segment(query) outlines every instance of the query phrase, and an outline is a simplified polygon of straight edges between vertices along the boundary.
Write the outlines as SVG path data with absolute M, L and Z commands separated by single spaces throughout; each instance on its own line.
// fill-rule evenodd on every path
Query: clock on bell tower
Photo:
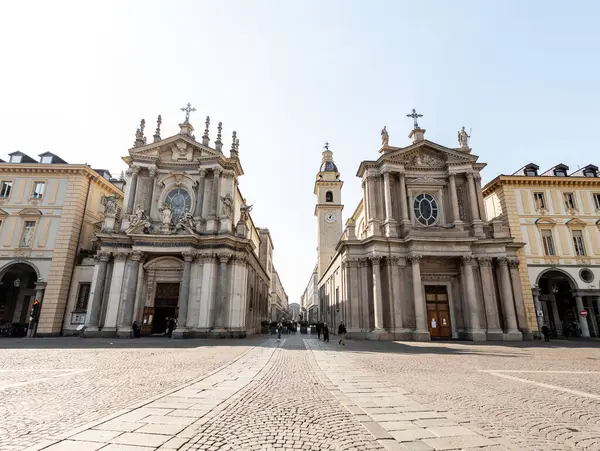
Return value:
M 341 201 L 341 189 L 344 183 L 339 179 L 340 175 L 332 157 L 332 153 L 329 149 L 329 144 L 326 142 L 322 156 L 322 161 L 321 166 L 316 178 L 314 192 L 317 197 L 317 201 L 315 209 L 315 216 L 317 216 L 318 248 L 318 278 L 322 276 L 335 252 L 335 249 L 342 235 L 342 219 L 341 215 L 343 208 Z

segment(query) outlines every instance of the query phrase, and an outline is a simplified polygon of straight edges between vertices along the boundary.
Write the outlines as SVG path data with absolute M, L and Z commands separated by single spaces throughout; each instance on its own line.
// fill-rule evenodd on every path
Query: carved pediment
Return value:
M 164 163 L 183 163 L 196 161 L 200 158 L 222 155 L 217 151 L 205 146 L 188 137 L 181 135 L 177 135 L 161 141 L 134 148 L 130 150 L 131 157 L 139 159 L 157 159 Z
M 428 142 L 424 142 L 417 145 L 402 149 L 387 155 L 386 159 L 397 162 L 403 162 L 405 165 L 417 167 L 442 167 L 449 163 L 460 163 L 475 162 L 479 157 L 450 149 Z

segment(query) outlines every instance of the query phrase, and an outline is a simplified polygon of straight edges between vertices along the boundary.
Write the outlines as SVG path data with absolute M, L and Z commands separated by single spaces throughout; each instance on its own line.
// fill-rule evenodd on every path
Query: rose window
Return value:
M 191 210 L 191 197 L 189 193 L 185 190 L 180 188 L 173 189 L 175 190 L 170 191 L 165 200 L 165 203 L 170 206 L 171 210 L 172 218 L 173 222 L 176 223 L 186 210 Z
M 428 194 L 423 193 L 415 197 L 413 206 L 414 210 L 414 214 L 417 222 L 425 226 L 429 226 L 433 225 L 436 221 L 438 217 L 438 206 L 436 201 L 434 197 Z

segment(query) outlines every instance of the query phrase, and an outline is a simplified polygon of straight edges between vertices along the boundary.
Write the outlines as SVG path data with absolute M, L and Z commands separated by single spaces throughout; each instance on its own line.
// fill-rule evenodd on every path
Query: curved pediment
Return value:
M 144 269 L 148 270 L 152 269 L 158 271 L 178 271 L 183 269 L 183 261 L 175 257 L 169 256 L 164 256 L 153 259 L 144 265 Z
M 42 212 L 38 209 L 32 208 L 26 208 L 17 213 L 21 216 L 35 216 L 37 217 L 42 216 Z
M 539 225 L 551 226 L 555 226 L 557 223 L 553 218 L 549 217 L 540 217 L 542 218 L 538 218 L 535 222 L 536 225 L 541 226 Z

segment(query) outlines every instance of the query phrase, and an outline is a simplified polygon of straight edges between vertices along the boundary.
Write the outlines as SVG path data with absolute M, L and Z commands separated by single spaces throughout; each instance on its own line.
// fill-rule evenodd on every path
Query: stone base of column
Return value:
M 480 220 L 473 220 L 472 224 L 473 228 L 473 232 L 474 236 L 479 237 L 485 237 L 485 234 L 483 228 L 483 222 Z
M 454 221 L 454 227 L 456 230 L 463 231 L 464 229 L 464 225 L 463 221 L 457 220 L 459 221 Z
M 215 218 L 210 218 L 206 221 L 206 225 L 205 232 L 208 233 L 216 234 L 218 230 L 218 220 Z
M 391 333 L 384 329 L 374 329 L 368 333 L 366 338 L 369 340 L 380 341 L 392 341 L 394 338 L 394 334 Z
M 100 332 L 100 337 L 105 338 L 112 338 L 116 337 L 117 332 L 116 327 L 104 327 Z
M 478 329 L 476 330 L 469 330 L 465 332 L 465 337 L 468 341 L 469 340 L 476 342 L 479 342 L 486 341 L 486 333 L 484 330 Z
M 486 334 L 487 340 L 488 341 L 502 341 L 503 339 L 504 334 L 502 330 L 500 329 L 488 329 Z
M 413 336 L 413 331 L 412 329 L 404 328 L 397 328 L 392 330 L 392 332 L 394 336 L 394 340 L 404 341 L 408 341 L 412 340 Z
M 522 334 L 523 340 L 533 340 L 534 338 L 534 334 L 527 328 L 522 328 L 524 329 L 520 329 Z
M 116 334 L 117 339 L 118 338 L 122 338 L 129 339 L 133 337 L 133 332 L 131 328 L 132 327 L 122 327 L 124 328 L 119 328 Z
M 232 222 L 230 218 L 222 218 L 220 221 L 220 226 L 219 233 L 231 233 L 232 231 Z
M 180 339 L 189 338 L 191 334 L 190 333 L 189 329 L 188 329 L 184 327 L 178 327 L 172 332 L 171 337 L 173 339 Z
M 394 237 L 392 238 L 398 237 L 397 228 L 397 222 L 394 220 L 389 220 L 385 222 L 384 223 L 384 232 L 386 237 Z
M 380 236 L 381 234 L 381 223 L 377 220 L 372 220 L 368 223 L 367 230 L 367 235 L 370 236 Z
M 510 331 L 504 334 L 503 340 L 506 341 L 522 341 L 523 337 L 521 332 L 516 330 L 514 331 Z
M 85 338 L 96 338 L 101 337 L 101 332 L 98 327 L 88 327 L 84 328 L 82 336 Z
M 413 341 L 419 341 L 423 342 L 427 341 L 431 341 L 431 337 L 429 331 L 424 331 L 416 330 L 412 332 L 412 337 Z
M 210 330 L 209 335 L 210 338 L 227 338 L 228 336 L 228 330 L 224 328 L 214 328 Z

